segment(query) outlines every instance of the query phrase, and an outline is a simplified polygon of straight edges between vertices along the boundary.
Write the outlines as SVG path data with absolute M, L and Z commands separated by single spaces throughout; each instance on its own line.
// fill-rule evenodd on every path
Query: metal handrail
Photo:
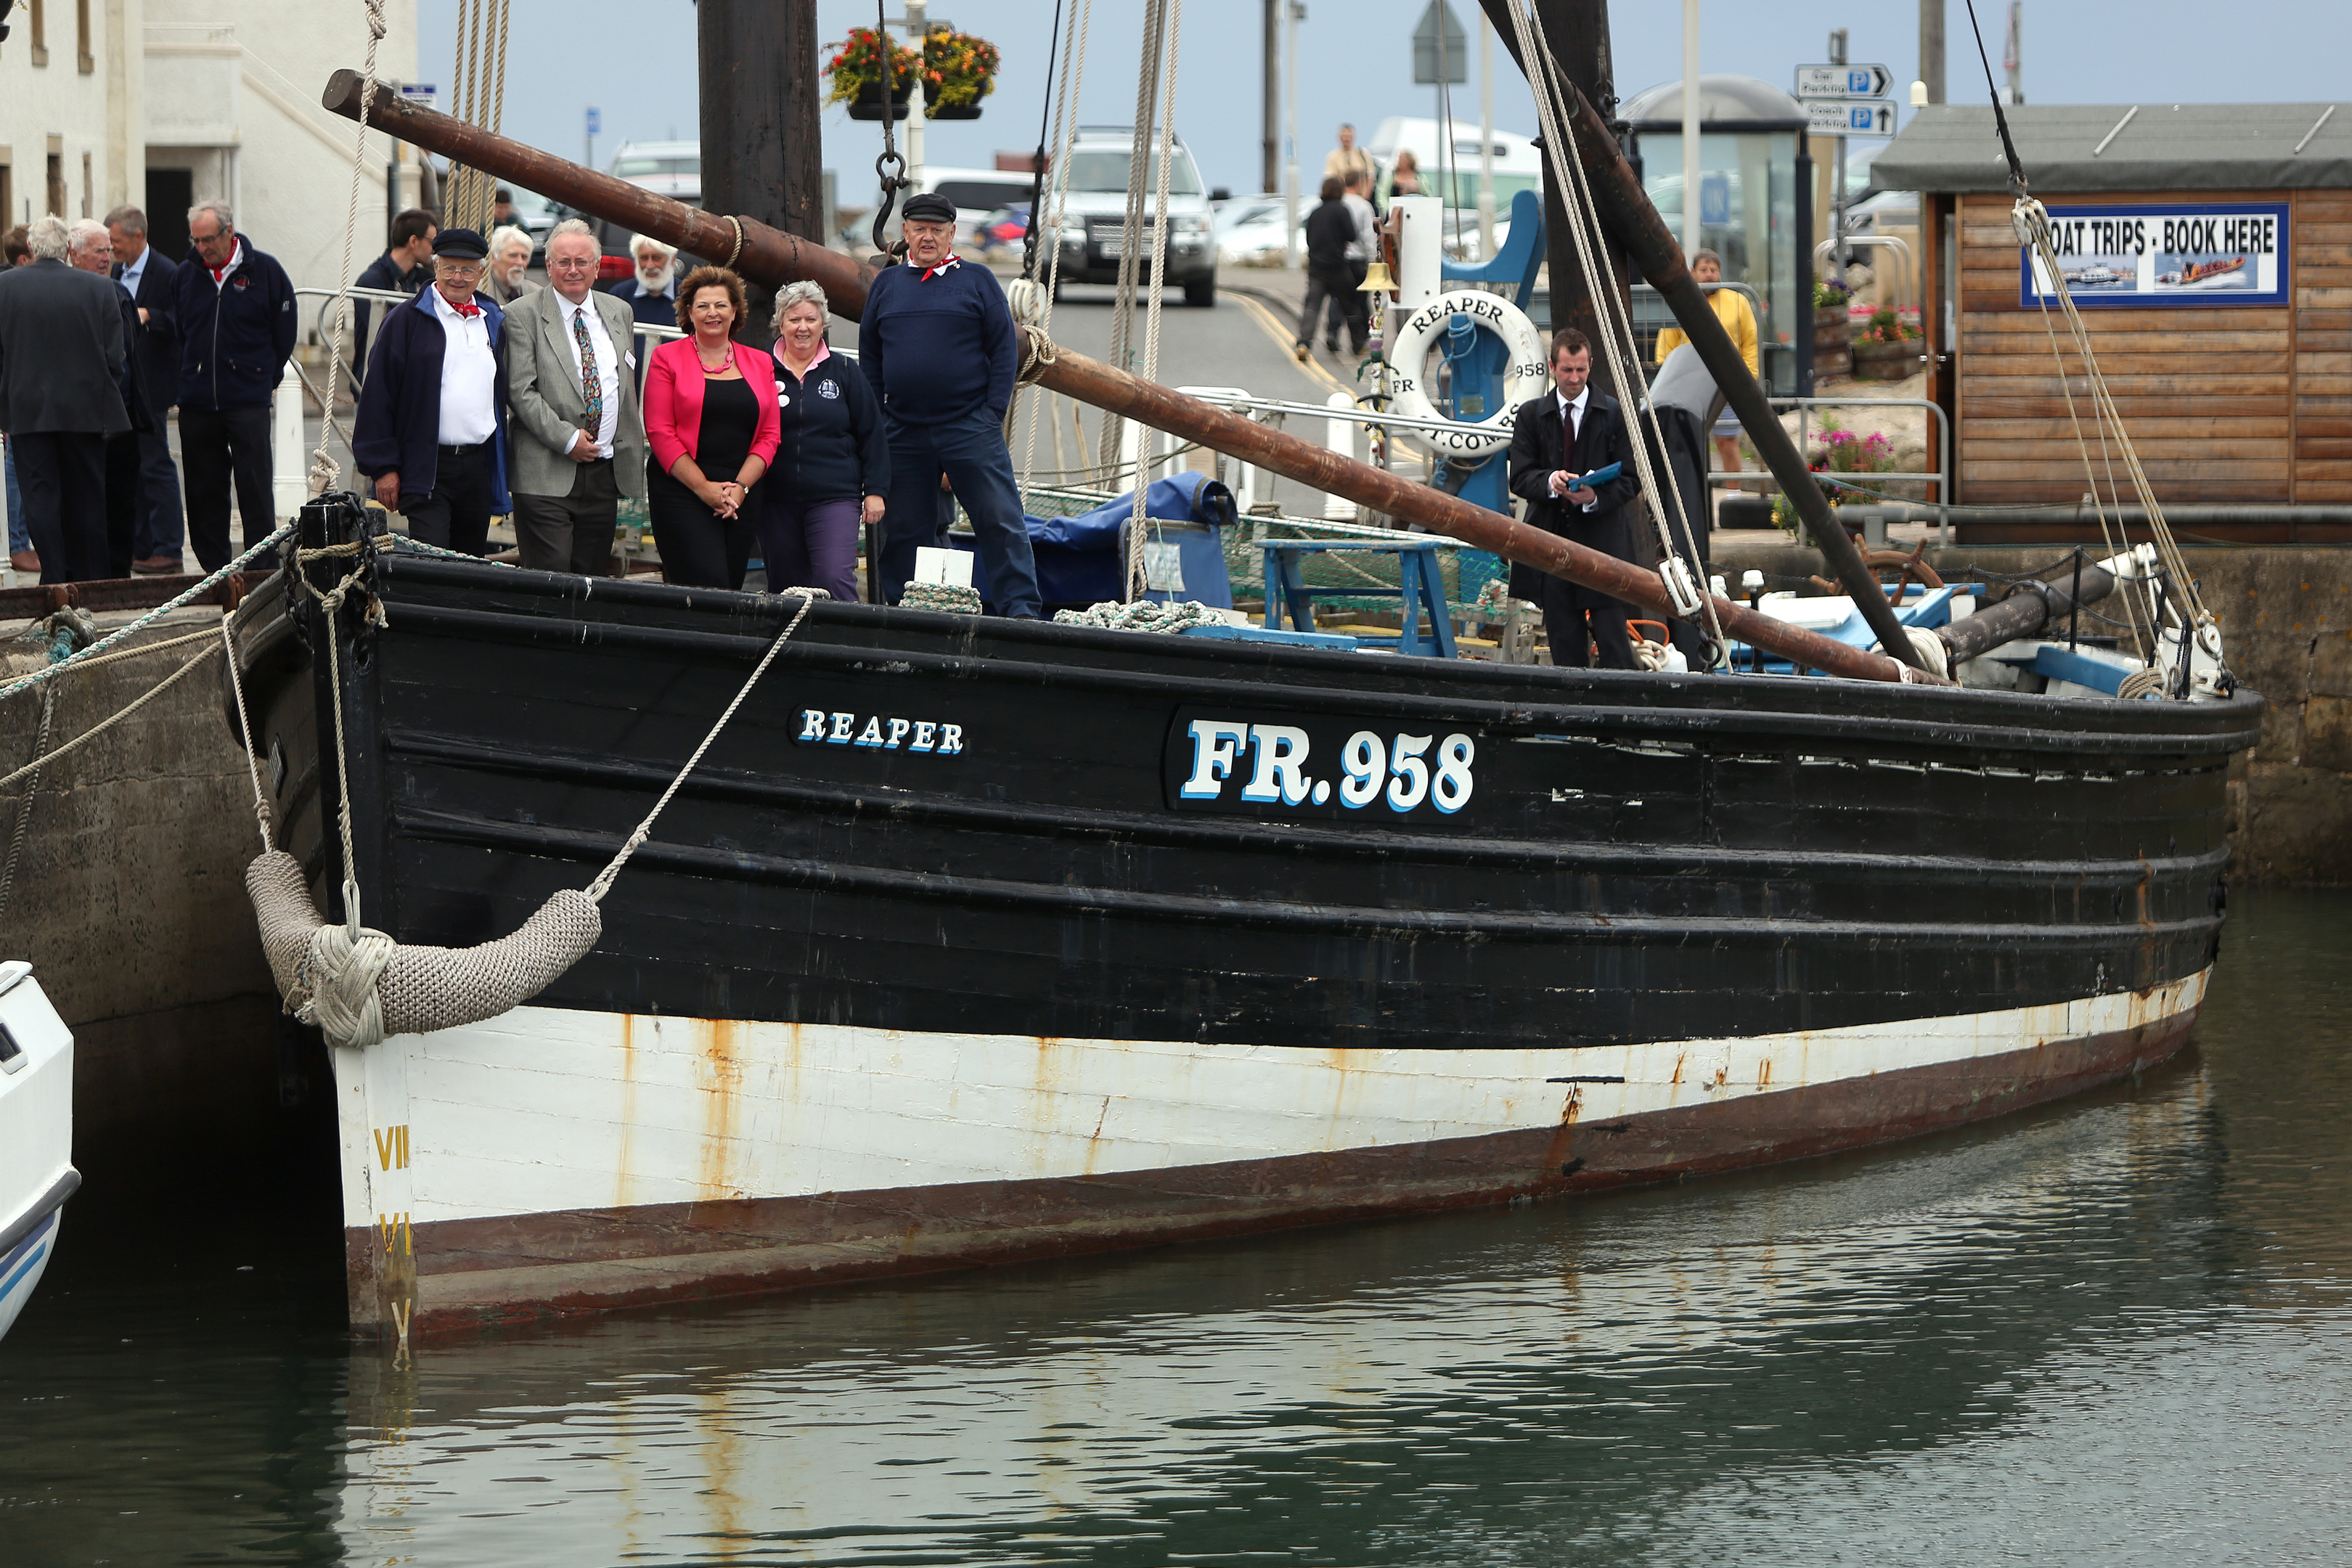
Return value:
M 1938 404 L 1927 399 L 1775 397 L 1769 400 L 1775 408 L 1794 407 L 1800 412 L 1799 450 L 1805 451 L 1810 440 L 1810 413 L 1815 407 L 1918 407 L 1930 412 L 1937 432 L 1937 472 L 1886 472 L 1854 477 L 1874 481 L 1914 481 L 1933 483 L 1937 487 L 1936 501 L 1922 503 L 1936 511 L 1940 532 L 1939 544 L 1948 544 L 1951 485 L 1951 435 L 1949 416 Z M 1761 477 L 1769 482 L 1771 476 L 1718 471 L 1709 471 L 1705 481 L 1711 487 L 1742 483 Z
M 1917 261 L 1907 241 L 1896 236 L 1862 235 L 1845 237 L 1843 243 L 1848 247 L 1875 246 L 1891 247 L 1900 253 L 1908 276 L 1906 280 L 1907 296 L 1916 305 L 1922 300 L 1923 291 Z M 1821 242 L 1814 247 L 1814 259 L 1817 271 L 1839 242 L 1833 237 Z

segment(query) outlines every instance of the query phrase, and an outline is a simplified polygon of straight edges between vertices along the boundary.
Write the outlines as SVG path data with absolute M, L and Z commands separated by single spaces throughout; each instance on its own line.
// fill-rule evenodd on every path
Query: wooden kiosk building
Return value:
M 2101 366 L 2160 500 L 2197 517 L 2183 534 L 2241 542 L 2352 542 L 2352 110 L 2317 104 L 2015 106 L 2006 111 L 2032 195 L 2049 207 L 2071 290 L 2092 331 Z M 2052 286 L 2034 276 L 2011 227 L 2007 171 L 1990 107 L 1927 107 L 1875 161 L 1874 184 L 1921 194 L 1929 393 L 1954 422 L 1955 502 L 1962 507 L 2075 506 L 2087 488 L 2041 303 Z M 2009 522 L 1962 514 L 1962 536 L 1979 544 L 2073 537 L 2074 530 L 2048 515 Z M 2067 384 L 2087 416 L 2086 383 L 2052 301 Z

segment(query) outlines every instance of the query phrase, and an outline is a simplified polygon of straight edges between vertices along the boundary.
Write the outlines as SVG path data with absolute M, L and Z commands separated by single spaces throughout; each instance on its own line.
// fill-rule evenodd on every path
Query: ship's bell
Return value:
M 1394 292 L 1396 286 L 1385 258 L 1375 258 L 1369 263 L 1366 278 L 1359 287 L 1360 291 L 1385 293 Z

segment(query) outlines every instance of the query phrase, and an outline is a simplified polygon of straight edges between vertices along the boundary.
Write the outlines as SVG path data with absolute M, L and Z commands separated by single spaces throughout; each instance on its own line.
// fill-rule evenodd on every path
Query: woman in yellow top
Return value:
M 1740 353 L 1750 375 L 1760 377 L 1757 324 L 1747 297 L 1734 289 L 1717 289 L 1710 296 L 1711 308 Z M 1727 405 L 1711 431 L 1725 472 L 1742 472 L 1738 443 L 1742 427 Z M 1703 287 L 1722 281 L 1722 265 L 1719 255 L 1710 249 L 1699 249 L 1691 257 L 1690 276 Z M 1661 331 L 1654 352 L 1654 359 L 1661 363 L 1688 338 L 1677 326 Z

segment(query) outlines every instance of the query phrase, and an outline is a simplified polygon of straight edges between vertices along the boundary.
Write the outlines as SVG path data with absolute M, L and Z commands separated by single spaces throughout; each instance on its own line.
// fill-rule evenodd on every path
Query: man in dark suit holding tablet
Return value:
M 1617 401 L 1590 387 L 1591 346 L 1583 333 L 1569 328 L 1553 334 L 1550 362 L 1554 391 L 1522 405 L 1517 411 L 1508 459 L 1508 488 L 1529 503 L 1525 521 L 1532 525 L 1624 561 L 1634 561 L 1633 531 L 1626 507 L 1640 491 L 1627 428 Z M 1554 666 L 1584 667 L 1597 644 L 1601 668 L 1636 669 L 1623 601 L 1515 563 L 1510 593 L 1541 606 Z M 1580 479 L 1615 464 L 1615 476 L 1587 487 Z

